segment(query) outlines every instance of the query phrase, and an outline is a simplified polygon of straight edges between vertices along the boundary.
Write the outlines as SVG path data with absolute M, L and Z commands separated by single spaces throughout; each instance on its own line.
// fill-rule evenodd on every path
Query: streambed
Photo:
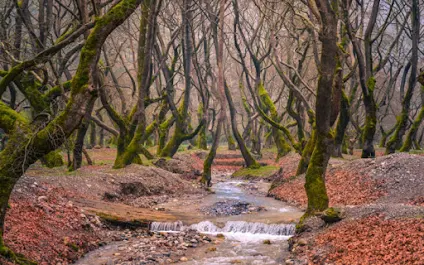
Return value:
M 203 198 L 191 201 L 183 200 L 176 200 L 160 205 L 172 214 L 179 217 L 180 221 L 167 223 L 153 222 L 150 228 L 150 234 L 152 246 L 149 246 L 149 237 L 143 236 L 130 236 L 122 241 L 114 243 L 87 254 L 84 258 L 77 262 L 78 265 L 149 264 L 168 264 L 176 262 L 181 265 L 229 265 L 234 264 L 257 265 L 264 265 L 283 264 L 287 254 L 288 245 L 287 240 L 294 232 L 295 227 L 294 222 L 298 220 L 303 213 L 299 210 L 265 195 L 269 187 L 269 183 L 259 181 L 255 182 L 230 180 L 226 175 L 215 176 L 212 193 Z M 200 209 L 210 207 L 228 200 L 237 201 L 252 207 L 260 207 L 261 211 L 242 211 L 234 215 L 209 215 Z M 167 247 L 173 244 L 178 245 L 177 251 L 169 251 L 157 244 L 157 240 Z M 137 255 L 144 251 L 145 253 L 144 259 L 139 258 L 129 259 L 124 255 Z M 137 246 L 141 244 L 144 248 L 137 250 Z M 147 252 L 154 252 L 149 256 Z

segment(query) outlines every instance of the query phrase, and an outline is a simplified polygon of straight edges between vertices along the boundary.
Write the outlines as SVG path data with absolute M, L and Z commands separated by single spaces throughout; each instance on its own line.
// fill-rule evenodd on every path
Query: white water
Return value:
M 185 226 L 180 222 L 167 223 L 155 222 L 151 223 L 151 231 L 174 232 L 182 231 L 191 229 L 206 234 L 216 235 L 219 234 L 223 234 L 227 239 L 244 243 L 262 241 L 267 239 L 270 240 L 286 240 L 295 233 L 295 226 L 292 224 L 268 224 L 252 222 L 238 221 L 230 221 L 226 222 L 224 227 L 220 228 L 210 221 L 203 221 L 189 226 Z

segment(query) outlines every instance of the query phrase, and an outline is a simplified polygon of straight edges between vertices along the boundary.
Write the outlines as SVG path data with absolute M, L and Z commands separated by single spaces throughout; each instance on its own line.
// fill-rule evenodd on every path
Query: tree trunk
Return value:
M 227 100 L 229 107 L 230 113 L 230 117 L 232 128 L 233 134 L 236 140 L 243 157 L 247 168 L 259 168 L 260 164 L 254 159 L 248 150 L 237 128 L 236 111 L 232 98 L 231 94 L 227 85 L 226 83 L 224 86 Z
M 336 58 L 338 57 L 337 34 L 337 25 L 336 14 L 328 0 L 315 0 L 316 4 L 321 15 L 322 29 L 320 32 L 320 39 L 322 43 L 321 63 L 319 67 L 320 76 L 318 81 L 316 107 L 316 141 L 315 146 L 306 174 L 305 187 L 308 199 L 308 203 L 307 214 L 312 214 L 318 211 L 322 211 L 328 208 L 328 198 L 325 183 L 325 175 L 333 139 L 330 133 L 330 122 L 332 110 L 332 97 L 333 87 L 336 70 Z
M 424 118 L 424 72 L 422 69 L 421 71 L 418 80 L 421 85 L 421 105 L 422 103 L 421 109 L 419 113 L 415 119 L 408 133 L 405 141 L 403 145 L 400 150 L 403 152 L 407 152 L 411 149 L 413 144 L 416 140 L 416 136 L 419 128 Z
M 377 111 L 377 107 L 372 93 L 367 94 L 369 95 L 364 95 L 364 103 L 366 115 L 365 120 L 365 125 L 363 130 L 361 139 L 362 143 L 362 153 L 361 158 L 375 158 L 374 137 L 376 130 L 377 116 L 376 118 Z M 371 78 L 369 86 L 371 91 L 373 91 L 375 86 L 375 79 Z
M 236 150 L 236 146 L 235 141 L 230 130 L 230 125 L 229 125 L 227 117 L 225 117 L 225 120 L 223 126 L 227 140 L 228 146 L 228 150 Z M 225 96 L 224 98 L 224 104 L 225 102 Z
M 90 116 L 91 118 L 91 113 L 94 106 L 94 100 L 89 106 L 86 113 L 84 118 L 78 130 L 77 135 L 75 141 L 73 152 L 73 161 L 72 165 L 69 169 L 69 171 L 73 171 L 79 169 L 82 165 L 82 153 L 84 145 L 84 139 L 90 125 L 91 121 Z
M 387 144 L 386 152 L 384 153 L 389 154 L 393 153 L 402 146 L 402 139 L 407 129 L 409 118 L 411 100 L 412 98 L 417 81 L 418 58 L 418 54 L 420 34 L 420 12 L 419 7 L 418 0 L 412 0 L 412 15 L 411 13 L 412 30 L 411 34 L 412 38 L 412 42 L 411 57 L 410 61 L 411 65 L 411 71 L 408 84 L 408 88 L 404 98 L 402 102 L 402 111 L 397 123 L 397 127 L 393 135 Z M 412 144 L 408 143 L 404 148 L 407 149 Z
M 93 148 L 96 146 L 96 135 L 97 137 L 96 127 L 95 123 L 92 121 L 90 125 L 90 147 Z
M 345 91 L 342 91 L 341 98 L 340 114 L 338 122 L 336 128 L 336 134 L 334 143 L 333 156 L 336 157 L 342 157 L 343 141 L 344 143 L 345 133 L 346 129 L 349 123 L 350 115 L 349 111 L 350 107 L 349 101 L 348 98 L 344 92 Z

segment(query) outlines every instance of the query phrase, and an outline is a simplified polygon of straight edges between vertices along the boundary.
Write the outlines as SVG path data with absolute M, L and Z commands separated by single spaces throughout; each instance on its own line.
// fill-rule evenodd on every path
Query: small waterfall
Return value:
M 295 229 L 295 225 L 291 224 L 271 224 L 257 223 L 253 223 L 242 221 L 229 221 L 221 231 L 223 232 L 244 233 L 258 234 L 279 235 L 283 235 L 285 236 L 294 235 Z
M 181 221 L 178 221 L 174 222 L 152 222 L 150 226 L 150 230 L 153 231 L 167 231 L 174 232 L 183 230 L 183 224 Z
M 294 235 L 295 231 L 295 224 L 268 224 L 251 222 L 239 221 L 228 221 L 223 228 L 218 227 L 213 223 L 209 221 L 203 221 L 199 223 L 188 226 L 183 226 L 182 222 L 178 221 L 178 222 L 169 223 L 153 222 L 151 225 L 151 231 L 179 231 L 191 229 L 196 230 L 202 233 L 231 233 L 254 234 L 270 235 L 281 236 L 289 236 Z

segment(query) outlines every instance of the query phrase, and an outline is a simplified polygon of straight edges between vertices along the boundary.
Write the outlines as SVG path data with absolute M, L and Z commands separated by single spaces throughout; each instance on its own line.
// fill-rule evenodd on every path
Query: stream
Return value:
M 227 175 L 219 175 L 214 178 L 213 192 L 202 199 L 194 201 L 176 200 L 160 205 L 175 215 L 179 217 L 180 221 L 167 223 L 155 222 L 151 224 L 150 230 L 159 234 L 184 235 L 192 230 L 216 239 L 210 244 L 195 248 L 190 248 L 186 254 L 187 258 L 176 263 L 182 265 L 230 265 L 234 264 L 255 265 L 264 265 L 283 264 L 288 254 L 288 239 L 295 233 L 295 223 L 303 213 L 296 208 L 290 206 L 285 203 L 266 196 L 266 192 L 269 188 L 270 183 L 259 181 L 255 182 L 230 180 Z M 80 265 L 91 265 L 114 264 L 110 258 L 120 249 L 137 244 L 137 238 L 114 243 L 89 253 L 75 264 Z M 227 202 L 242 208 L 234 208 L 240 212 L 225 214 L 229 210 L 225 207 Z M 224 215 L 213 207 L 218 206 L 224 209 Z M 133 264 L 144 264 L 135 261 Z M 161 264 L 169 264 L 165 262 Z

